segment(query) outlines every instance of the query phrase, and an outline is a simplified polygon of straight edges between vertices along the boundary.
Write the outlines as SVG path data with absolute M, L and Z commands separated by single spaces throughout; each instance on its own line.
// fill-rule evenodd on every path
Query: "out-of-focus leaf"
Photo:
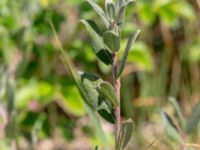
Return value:
M 97 118 L 97 117 L 94 112 L 91 108 L 92 107 L 90 107 L 85 104 L 85 107 L 89 115 L 91 120 L 96 128 L 95 128 L 97 133 L 98 133 L 100 139 L 102 143 L 105 147 L 106 150 L 109 150 L 110 148 L 109 143 L 105 134 L 103 131 L 103 130 L 99 121 Z
M 174 108 L 176 112 L 177 118 L 178 116 L 179 126 L 182 128 L 180 129 L 184 129 L 185 125 L 185 121 L 183 115 L 177 102 L 174 98 L 170 97 L 172 98 L 169 98 L 170 103 L 171 103 Z
M 200 120 L 200 100 L 194 107 L 192 110 L 192 112 L 190 116 L 187 124 L 187 128 L 186 129 L 187 133 L 189 133 L 189 134 L 193 132 L 197 126 Z
M 104 43 L 113 51 L 118 51 L 120 48 L 120 38 L 117 34 L 112 31 L 106 31 L 103 36 Z
M 147 71 L 151 71 L 153 68 L 153 61 L 149 51 L 148 51 L 149 49 L 144 44 L 140 42 L 136 42 L 135 44 L 134 42 L 134 46 L 129 53 L 127 60 L 129 62 L 134 63 L 142 69 L 142 70 Z
M 191 45 L 189 52 L 189 61 L 192 62 L 200 62 L 200 44 L 198 43 L 196 44 Z
M 68 85 L 67 87 L 62 89 L 62 97 L 59 97 L 62 99 L 62 103 L 61 101 L 60 104 L 63 108 L 64 110 L 65 108 L 67 112 L 69 112 L 74 115 L 79 117 L 85 115 L 86 112 L 80 96 L 77 89 L 76 90 L 76 86 L 74 86 Z M 59 99 L 57 102 L 59 103 Z
M 108 65 L 111 64 L 112 64 L 112 59 L 111 50 L 109 50 L 109 48 L 105 45 L 102 37 L 100 33 L 100 31 L 95 23 L 96 22 L 94 22 L 90 20 L 81 20 L 81 22 L 85 25 L 88 32 L 90 36 L 92 43 L 93 49 L 98 58 L 103 62 Z
M 16 111 L 13 110 L 11 113 L 10 115 L 9 113 L 9 120 L 6 126 L 5 130 L 6 132 L 6 136 L 11 139 L 16 139 L 17 137 L 17 124 L 16 120 L 17 114 L 16 116 Z
M 176 13 L 189 20 L 192 21 L 195 19 L 195 13 L 193 8 L 189 3 L 189 2 L 184 1 L 180 1 L 175 3 L 172 5 L 172 7 Z M 184 11 L 181 10 L 185 9 L 184 10 Z
M 22 84 L 20 88 L 18 88 L 18 92 L 16 92 L 16 98 L 15 103 L 16 101 L 16 106 L 17 108 L 21 108 L 25 109 L 29 103 L 30 101 L 35 100 L 39 100 L 41 105 L 45 105 L 46 104 L 53 99 L 49 98 L 52 97 L 54 94 L 56 89 L 54 85 L 49 84 L 48 82 L 42 81 L 38 81 L 34 79 L 30 79 L 29 81 L 22 81 Z
M 0 149 L 3 150 L 11 150 L 11 146 L 9 142 L 10 141 L 4 140 L 6 139 L 2 139 L 1 141 L 0 139 Z
M 38 118 L 34 124 L 33 127 L 31 134 L 31 141 L 32 139 L 31 143 L 32 141 L 31 145 L 31 149 L 36 149 L 38 138 L 38 134 L 41 129 L 44 122 L 46 118 L 45 114 L 40 114 Z
M 106 27 L 109 28 L 110 25 L 107 17 L 105 13 L 101 7 L 99 7 L 99 5 L 95 2 L 92 0 L 87 0 L 87 1 L 93 8 L 101 18 Z
M 168 135 L 174 142 L 179 143 L 181 142 L 181 137 L 179 133 L 178 134 L 178 130 L 176 126 L 169 115 L 168 116 L 165 112 L 161 112 L 161 116 L 163 120 L 165 125 L 166 131 Z
M 132 136 L 134 125 L 133 121 L 132 119 L 128 119 L 128 120 L 123 122 L 121 128 L 118 140 L 117 146 L 117 150 L 122 150 L 126 147 Z
M 121 64 L 120 65 L 119 69 L 117 73 L 117 77 L 119 77 L 123 71 L 123 70 L 125 66 L 127 57 L 128 57 L 129 51 L 130 50 L 132 45 L 135 41 L 140 31 L 141 30 L 137 30 L 137 31 L 131 34 L 128 40 L 125 50 L 123 55 Z
M 119 102 L 114 89 L 112 85 L 109 83 L 104 81 L 104 82 L 99 83 L 98 87 L 97 88 L 98 93 L 99 91 L 100 96 L 104 97 L 104 98 L 109 100 L 114 106 L 118 106 L 119 104 Z
M 113 0 L 106 0 L 105 6 L 106 10 L 106 14 L 107 14 L 111 22 L 112 23 L 115 17 L 115 7 L 112 1 Z
M 163 4 L 158 4 L 158 6 L 155 6 L 156 11 L 159 15 L 164 23 L 168 25 L 169 26 L 175 26 L 177 23 L 177 17 L 179 17 L 175 10 L 174 10 L 172 6 L 174 5 L 174 3 L 170 1 L 166 2 L 163 2 Z
M 15 104 L 15 88 L 14 81 L 9 80 L 7 83 L 7 91 L 6 89 L 7 93 L 7 109 L 8 115 L 12 114 L 13 110 L 14 112 Z
M 137 10 L 136 11 L 141 13 L 138 13 L 139 16 L 142 21 L 143 22 L 148 25 L 150 25 L 155 21 L 156 17 L 156 15 L 154 11 L 156 10 L 152 9 L 148 9 L 151 8 L 154 6 L 154 3 L 153 3 L 149 1 L 150 2 L 144 1 L 146 2 L 140 1 L 137 2 L 137 8 L 136 6 Z
M 98 135 L 102 142 L 103 144 L 104 142 L 105 148 L 107 150 L 109 150 L 109 143 L 106 136 L 96 115 L 95 116 L 95 111 L 93 110 L 91 106 L 88 102 L 88 98 L 83 86 L 81 82 L 81 78 L 79 74 L 76 70 L 72 63 L 72 62 L 69 56 L 66 51 L 65 52 L 60 41 L 53 25 L 52 22 L 50 22 L 52 29 L 54 33 L 55 38 L 58 45 L 58 47 L 62 54 L 64 63 L 65 63 L 66 67 L 68 70 L 78 89 L 84 101 L 84 103 L 85 109 L 86 109 L 91 120 L 94 125 Z
M 7 79 L 8 76 L 6 67 L 0 67 L 0 98 L 4 96 L 6 91 L 6 87 Z

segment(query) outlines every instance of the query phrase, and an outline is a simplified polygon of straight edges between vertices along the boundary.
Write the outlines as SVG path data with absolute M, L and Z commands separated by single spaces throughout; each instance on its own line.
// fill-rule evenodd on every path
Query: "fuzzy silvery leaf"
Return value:
M 126 147 L 132 136 L 134 125 L 133 121 L 132 119 L 128 119 L 128 120 L 123 122 L 121 126 L 121 129 L 119 135 L 117 146 L 117 150 L 122 150 Z
M 110 24 L 106 15 L 102 8 L 93 0 L 86 0 L 93 8 L 101 18 L 106 27 L 109 28 Z
M 118 5 L 115 7 L 119 8 L 117 9 L 117 13 L 115 21 L 117 24 L 118 25 L 119 25 L 123 24 L 125 15 L 125 10 L 128 5 L 132 2 L 134 1 L 132 0 L 126 0 L 128 1 L 122 0 L 118 0 L 120 1 Z
M 112 103 L 108 100 L 101 96 L 100 95 L 98 91 L 96 89 L 99 84 L 103 82 L 103 80 L 94 75 L 90 73 L 80 72 L 81 78 L 82 83 L 85 91 L 87 95 L 88 102 L 92 105 L 95 110 L 97 110 L 100 115 L 106 120 L 111 123 L 114 123 L 115 121 L 114 111 L 113 108 Z
M 125 1 L 126 0 L 116 0 L 115 6 L 116 6 L 117 11 L 118 11 L 120 7 L 124 5 Z
M 118 35 L 113 31 L 106 31 L 103 35 L 103 39 L 105 44 L 113 51 L 118 51 L 120 48 L 120 39 L 119 35 Z
M 98 58 L 107 65 L 112 64 L 112 57 L 111 50 L 105 45 L 101 34 L 102 34 L 100 30 L 97 25 L 96 25 L 94 21 L 90 20 L 81 20 L 81 22 L 85 25 L 90 37 L 92 42 L 92 46 L 95 53 Z
M 112 85 L 108 82 L 104 81 L 105 82 L 102 82 L 98 85 L 97 90 L 99 92 L 100 96 L 101 96 L 107 100 L 108 100 L 115 106 L 119 106 L 119 102 L 114 89 Z
M 129 37 L 125 50 L 123 54 L 122 61 L 119 68 L 117 75 L 118 78 L 122 73 L 125 66 L 126 61 L 130 50 L 132 45 L 135 41 L 140 31 L 141 30 L 137 30 L 137 31 L 132 33 Z
M 94 109 L 97 109 L 99 104 L 99 95 L 95 88 L 98 84 L 100 82 L 102 82 L 102 80 L 96 76 L 92 74 L 86 73 L 80 73 L 81 77 L 81 80 L 85 91 L 87 95 L 88 102 L 92 105 Z
M 108 17 L 109 18 L 111 23 L 114 21 L 115 17 L 116 13 L 115 15 L 116 11 L 115 13 L 115 7 L 112 1 L 113 0 L 106 0 L 105 9 L 106 7 L 106 13 Z

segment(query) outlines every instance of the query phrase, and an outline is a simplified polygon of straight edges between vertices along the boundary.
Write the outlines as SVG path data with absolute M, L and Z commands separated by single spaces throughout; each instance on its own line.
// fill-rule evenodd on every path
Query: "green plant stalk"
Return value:
M 118 52 L 114 51 L 112 56 L 113 58 L 112 73 L 113 77 L 113 81 L 114 87 L 119 103 L 119 105 L 115 107 L 115 116 L 116 120 L 115 123 L 115 145 L 117 148 L 117 143 L 119 135 L 120 130 L 121 118 L 120 113 L 121 115 L 120 110 L 120 89 L 121 85 L 120 80 L 121 79 L 117 78 L 117 53 Z

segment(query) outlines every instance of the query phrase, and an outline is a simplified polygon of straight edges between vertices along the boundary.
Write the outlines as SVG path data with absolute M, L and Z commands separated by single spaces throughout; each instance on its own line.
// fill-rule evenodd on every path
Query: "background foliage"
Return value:
M 78 0 L 20 0 L 16 1 L 4 0 L 0 0 L 0 55 L 1 73 L 0 96 L 0 149 L 11 149 L 10 145 L 11 139 L 17 139 L 19 147 L 23 149 L 31 148 L 42 149 L 42 145 L 48 145 L 48 149 L 54 148 L 61 149 L 80 149 L 86 146 L 85 149 L 89 149 L 97 145 L 102 145 L 101 141 L 97 135 L 95 129 L 88 119 L 84 106 L 76 88 L 69 76 L 60 57 L 60 54 L 48 20 L 52 20 L 53 23 L 64 47 L 68 52 L 78 70 L 85 70 L 88 72 L 95 72 L 101 75 L 106 80 L 110 81 L 110 68 L 98 61 L 92 51 L 89 38 L 83 27 L 79 22 L 80 18 L 94 19 L 98 17 L 87 2 Z M 131 117 L 135 123 L 134 135 L 129 145 L 129 149 L 145 149 L 149 144 L 154 143 L 150 149 L 177 149 L 184 142 L 188 149 L 199 149 L 193 144 L 200 144 L 200 127 L 198 123 L 200 118 L 200 43 L 200 2 L 196 0 L 139 0 L 131 4 L 126 11 L 126 20 L 128 20 L 124 27 L 120 52 L 119 57 L 121 57 L 126 43 L 127 36 L 133 31 L 139 28 L 141 32 L 128 57 L 128 63 L 121 79 L 122 81 L 122 114 L 124 118 Z M 115 139 L 112 135 L 112 125 L 106 123 L 102 120 L 106 132 L 111 145 Z M 96 1 L 102 6 L 104 6 L 104 0 Z

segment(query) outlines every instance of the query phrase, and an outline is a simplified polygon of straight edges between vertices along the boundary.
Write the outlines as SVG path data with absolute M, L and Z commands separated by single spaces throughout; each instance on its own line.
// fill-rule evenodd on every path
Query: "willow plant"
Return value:
M 90 37 L 93 51 L 98 59 L 106 65 L 112 65 L 112 73 L 113 83 L 110 83 L 91 73 L 81 72 L 77 72 L 74 67 L 69 57 L 62 47 L 60 43 L 59 44 L 60 49 L 64 56 L 64 61 L 69 72 L 76 84 L 83 98 L 85 106 L 90 116 L 95 123 L 94 115 L 90 112 L 98 112 L 100 116 L 110 123 L 114 124 L 115 138 L 115 149 L 120 150 L 124 149 L 127 145 L 132 135 L 133 129 L 133 123 L 132 118 L 122 122 L 120 114 L 120 76 L 124 69 L 127 57 L 132 45 L 139 33 L 139 30 L 135 31 L 131 33 L 128 39 L 127 44 L 124 51 L 122 59 L 118 65 L 117 55 L 120 50 L 121 36 L 122 29 L 124 22 L 125 14 L 125 10 L 128 5 L 133 1 L 131 0 L 116 0 L 115 3 L 111 0 L 105 0 L 105 10 L 100 7 L 94 0 L 86 0 L 91 6 L 94 10 L 99 16 L 104 26 L 100 29 L 94 20 L 87 20 L 83 19 L 79 21 L 84 24 Z M 56 37 L 58 42 L 59 42 L 57 35 Z

